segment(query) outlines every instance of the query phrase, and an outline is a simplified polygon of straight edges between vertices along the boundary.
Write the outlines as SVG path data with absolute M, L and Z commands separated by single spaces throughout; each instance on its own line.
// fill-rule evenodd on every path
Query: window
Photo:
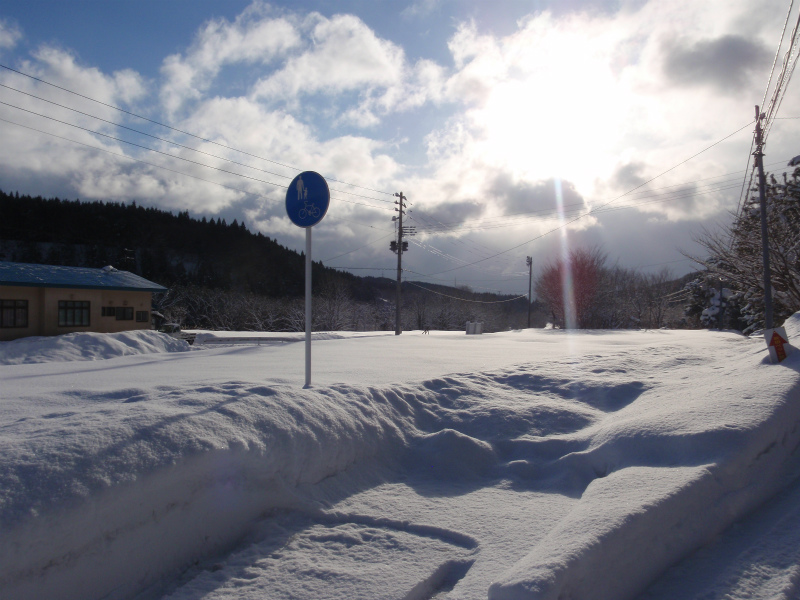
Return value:
M 116 307 L 116 320 L 134 320 L 134 314 L 133 307 Z
M 111 306 L 105 306 L 101 308 L 101 316 L 104 317 L 113 317 L 116 315 L 116 311 L 115 307 Z
M 28 326 L 28 300 L 0 300 L 0 328 L 23 328 Z
M 89 326 L 90 322 L 90 301 L 58 301 L 58 327 Z
M 136 322 L 148 322 L 149 320 L 149 311 L 136 311 Z

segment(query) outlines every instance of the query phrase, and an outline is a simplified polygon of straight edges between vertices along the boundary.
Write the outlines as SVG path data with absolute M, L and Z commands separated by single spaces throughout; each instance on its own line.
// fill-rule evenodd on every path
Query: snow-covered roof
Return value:
M 127 271 L 122 271 L 109 266 L 100 269 L 92 268 L 61 266 L 8 262 L 0 261 L 0 285 L 35 287 L 69 288 L 84 289 L 102 289 L 134 291 L 165 292 L 167 288 Z

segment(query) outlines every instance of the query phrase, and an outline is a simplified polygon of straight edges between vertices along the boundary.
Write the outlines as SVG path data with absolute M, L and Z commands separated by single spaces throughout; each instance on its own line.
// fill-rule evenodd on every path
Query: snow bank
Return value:
M 301 484 L 312 484 L 346 469 L 351 464 L 388 452 L 402 437 L 397 425 L 403 417 L 377 404 L 369 393 L 355 395 L 346 390 L 323 393 L 230 383 L 193 389 L 161 389 L 87 405 L 82 410 L 42 415 L 54 424 L 42 431 L 40 418 L 15 424 L 12 444 L 6 435 L 0 472 L 0 585 L 6 598 L 126 598 L 156 580 L 161 574 L 185 567 L 199 557 L 212 555 L 236 541 L 261 512 L 276 506 L 297 506 L 291 491 Z
M 58 336 L 42 337 L 31 337 L 0 343 L 0 365 L 28 364 L 37 363 L 69 361 L 102 360 L 126 355 L 171 352 L 182 352 L 191 349 L 186 342 L 158 332 L 147 330 L 140 330 L 118 333 L 72 333 Z
M 389 336 L 321 341 L 316 347 L 317 381 L 347 373 L 350 380 L 302 390 L 302 347 L 296 344 L 256 347 L 223 347 L 144 359 L 132 356 L 102 365 L 33 365 L 0 367 L 8 391 L 0 404 L 0 584 L 4 598 L 126 599 L 209 559 L 218 561 L 169 597 L 223 600 L 252 597 L 316 597 L 334 579 L 337 597 L 377 597 L 353 571 L 360 563 L 375 565 L 374 576 L 408 583 L 408 598 L 427 598 L 450 591 L 451 597 L 500 599 L 631 598 L 654 578 L 775 493 L 798 458 L 800 439 L 800 352 L 778 365 L 769 365 L 763 340 L 713 332 L 569 332 L 550 330 L 476 336 Z M 255 531 L 272 531 L 270 515 L 278 507 L 290 511 L 273 536 L 243 548 L 240 541 Z M 441 356 L 461 365 L 461 372 L 421 378 Z M 344 371 L 340 365 L 370 360 L 370 370 Z M 407 381 L 366 380 L 402 372 Z M 388 560 L 397 573 L 377 567 Z
M 800 459 L 800 379 L 795 375 L 800 368 L 800 355 L 794 354 L 781 366 L 769 365 L 767 357 L 753 370 L 731 370 L 728 376 L 750 381 L 740 387 L 724 386 L 724 372 L 714 379 L 692 380 L 690 389 L 674 385 L 645 393 L 619 417 L 582 431 L 573 450 L 553 461 L 525 460 L 513 464 L 516 471 L 550 479 L 554 487 L 580 494 L 580 504 L 520 561 L 497 578 L 489 589 L 489 600 L 556 600 L 564 598 L 587 598 L 609 600 L 632 597 L 668 567 L 716 537 L 730 525 L 776 494 L 786 483 L 786 474 L 794 472 Z M 776 383 L 769 373 L 784 380 Z M 783 378 L 788 372 L 790 385 Z
M 239 331 L 224 331 L 188 330 L 184 333 L 193 333 L 195 337 L 194 343 L 200 345 L 212 344 L 265 343 L 263 344 L 273 343 L 300 342 L 305 340 L 305 332 L 261 332 Z M 312 332 L 312 341 L 324 341 L 394 335 L 394 332 L 354 332 L 336 331 L 334 332 Z

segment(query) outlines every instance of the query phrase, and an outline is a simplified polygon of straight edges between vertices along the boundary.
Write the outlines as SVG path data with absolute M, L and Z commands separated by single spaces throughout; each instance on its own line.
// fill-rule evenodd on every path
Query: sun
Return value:
M 614 153 L 624 124 L 627 99 L 623 84 L 612 69 L 610 52 L 604 51 L 600 40 L 571 31 L 549 32 L 545 39 L 529 39 L 529 46 L 517 48 L 518 57 L 509 74 L 492 87 L 484 104 L 470 111 L 469 117 L 480 136 L 481 151 L 485 160 L 508 169 L 520 177 L 534 179 L 561 177 L 581 187 L 592 184 L 597 174 L 608 171 L 616 161 Z

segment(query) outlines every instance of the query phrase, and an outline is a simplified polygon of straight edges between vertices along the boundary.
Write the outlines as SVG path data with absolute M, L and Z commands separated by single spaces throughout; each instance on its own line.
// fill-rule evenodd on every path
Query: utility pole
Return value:
M 763 147 L 761 123 L 762 117 L 758 104 L 755 108 L 756 126 L 756 148 L 754 153 L 756 165 L 758 172 L 758 181 L 760 205 L 761 231 L 762 241 L 763 275 L 765 318 L 764 329 L 773 329 L 773 314 L 771 282 L 768 231 L 767 226 L 766 187 L 763 166 Z
M 526 263 L 529 268 L 529 277 L 528 304 L 527 323 L 527 327 L 530 328 L 531 326 L 531 298 L 532 276 L 532 257 L 528 256 L 526 259 Z
M 401 335 L 401 285 L 402 263 L 402 257 L 403 251 L 407 249 L 407 242 L 403 242 L 404 229 L 403 224 L 403 218 L 406 198 L 401 191 L 400 193 L 395 193 L 394 196 L 400 199 L 394 203 L 399 206 L 394 210 L 399 213 L 398 222 L 399 220 L 397 231 L 398 231 L 397 240 L 390 244 L 390 248 L 397 253 L 397 270 L 396 293 L 396 312 L 395 335 Z

